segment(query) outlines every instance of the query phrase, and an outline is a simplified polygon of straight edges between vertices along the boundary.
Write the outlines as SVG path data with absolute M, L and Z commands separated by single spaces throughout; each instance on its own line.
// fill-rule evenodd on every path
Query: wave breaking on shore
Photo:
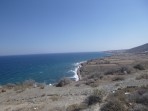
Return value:
M 70 78 L 74 78 L 75 81 L 79 81 L 80 79 L 80 75 L 78 73 L 79 68 L 83 67 L 82 66 L 81 64 L 87 61 L 84 61 L 80 62 L 74 63 L 75 69 L 74 70 L 70 70 L 74 73 L 74 76 Z

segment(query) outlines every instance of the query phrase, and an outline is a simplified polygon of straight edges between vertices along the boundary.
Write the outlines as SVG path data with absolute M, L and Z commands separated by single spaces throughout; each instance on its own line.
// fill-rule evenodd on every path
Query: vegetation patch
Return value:
M 144 66 L 142 64 L 138 64 L 133 67 L 136 69 L 141 70 L 145 70 Z
M 148 108 L 146 106 L 139 104 L 135 105 L 134 107 L 129 109 L 128 111 L 148 111 Z
M 109 95 L 108 96 L 106 99 L 108 101 L 103 105 L 101 107 L 101 111 L 148 111 L 147 108 L 148 110 L 148 86 L 143 86 L 141 87 L 129 87 L 116 91 L 116 92 Z
M 11 89 L 15 87 L 17 85 L 10 83 L 7 84 L 2 87 L 6 89 Z
M 131 68 L 127 66 L 128 67 L 121 67 L 113 68 L 109 70 L 106 72 L 105 71 L 105 75 L 112 75 L 117 74 L 121 75 L 126 74 L 130 74 L 132 70 Z
M 148 74 L 143 74 L 137 77 L 136 76 L 136 80 L 144 79 L 148 79 Z
M 85 84 L 88 85 L 89 85 L 95 82 L 95 80 L 93 79 L 88 79 Z
M 53 101 L 58 101 L 61 97 L 57 95 L 53 95 L 55 96 L 51 96 L 50 99 Z
M 112 78 L 112 81 L 120 81 L 124 80 L 124 77 L 119 76 L 121 77 L 116 76 Z
M 34 88 L 39 87 L 40 89 L 44 89 L 44 88 L 46 84 L 42 83 L 38 83 L 34 80 L 25 80 L 24 82 L 12 84 L 13 83 L 9 83 L 1 87 L 3 88 L 1 89 L 10 90 L 12 89 L 18 93 L 20 93 L 24 91 L 25 89 L 30 88 Z
M 85 104 L 80 103 L 82 104 L 73 104 L 67 107 L 66 111 L 79 111 L 87 108 L 87 105 Z
M 71 83 L 73 81 L 69 78 L 64 78 L 61 80 L 60 81 L 56 86 L 57 87 L 62 87 Z
M 118 100 L 114 99 L 115 100 L 111 100 L 109 101 L 101 107 L 101 111 L 126 111 L 126 109 L 122 103 Z
M 87 103 L 88 105 L 92 105 L 97 103 L 101 103 L 103 98 L 103 91 L 96 89 L 92 92 L 94 93 L 87 98 Z
M 95 73 L 88 77 L 88 79 L 101 79 L 99 80 L 103 79 L 103 74 L 101 73 L 97 73 L 99 72 Z
M 5 92 L 7 91 L 5 89 L 1 89 L 0 92 L 4 93 Z

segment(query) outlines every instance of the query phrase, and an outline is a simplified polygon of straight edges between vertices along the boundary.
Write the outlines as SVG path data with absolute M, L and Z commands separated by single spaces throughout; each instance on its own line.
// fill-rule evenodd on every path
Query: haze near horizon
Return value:
M 0 3 L 0 55 L 11 55 L 30 54 L 53 53 L 76 52 L 92 52 L 109 50 L 128 49 L 148 42 L 148 1 L 146 0 L 102 0 L 104 1 L 98 0 L 41 0 L 1 0 Z

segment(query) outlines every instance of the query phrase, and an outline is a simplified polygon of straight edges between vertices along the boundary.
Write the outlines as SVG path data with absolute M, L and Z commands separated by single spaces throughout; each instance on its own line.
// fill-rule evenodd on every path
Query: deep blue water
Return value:
M 18 82 L 22 82 L 25 80 L 32 79 L 38 82 L 53 83 L 54 83 L 60 80 L 61 78 L 66 77 L 72 77 L 74 76 L 74 72 L 73 72 L 77 66 L 76 67 L 76 63 L 83 61 L 85 61 L 91 59 L 98 58 L 106 56 L 110 55 L 109 54 L 96 52 L 92 52 L 90 53 L 70 53 L 52 54 L 46 54 L 30 55 L 12 56 L 1 56 L 0 59 L 0 84 L 14 83 Z

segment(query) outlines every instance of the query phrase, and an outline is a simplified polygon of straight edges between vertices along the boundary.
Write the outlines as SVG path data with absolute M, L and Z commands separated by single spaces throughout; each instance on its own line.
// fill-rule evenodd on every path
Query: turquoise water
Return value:
M 55 83 L 64 77 L 69 77 L 73 78 L 75 74 L 77 68 L 79 64 L 77 63 L 91 59 L 98 58 L 106 56 L 109 56 L 109 54 L 98 52 L 90 52 L 88 53 L 70 53 L 52 54 L 47 54 L 29 55 L 11 56 L 1 56 L 0 59 L 0 84 L 4 84 L 11 83 L 21 82 L 25 80 L 32 79 L 38 82 L 53 83 Z

